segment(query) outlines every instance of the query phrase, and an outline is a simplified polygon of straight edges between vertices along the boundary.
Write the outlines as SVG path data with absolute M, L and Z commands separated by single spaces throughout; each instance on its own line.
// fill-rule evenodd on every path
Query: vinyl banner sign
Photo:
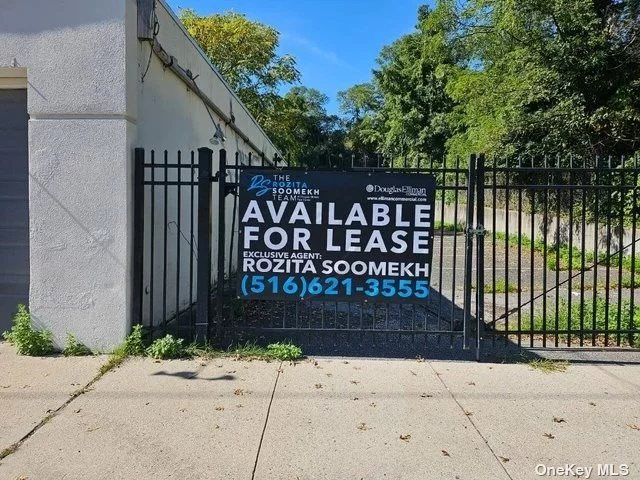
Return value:
M 308 299 L 333 301 L 420 302 L 428 297 L 430 288 L 435 180 L 433 176 L 420 174 L 320 172 L 257 170 L 245 170 L 240 173 L 238 295 L 242 299 Z

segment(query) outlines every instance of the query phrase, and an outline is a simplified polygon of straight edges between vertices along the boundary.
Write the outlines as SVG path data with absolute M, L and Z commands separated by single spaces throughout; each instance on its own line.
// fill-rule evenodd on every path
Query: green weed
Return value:
M 77 340 L 73 334 L 69 333 L 67 335 L 67 341 L 62 353 L 66 356 L 83 356 L 92 355 L 92 351 L 86 346 Z
M 277 359 L 285 361 L 293 361 L 302 358 L 303 354 L 302 349 L 299 347 L 290 343 L 276 343 L 267 345 L 267 353 Z
M 185 350 L 183 346 L 183 339 L 177 339 L 168 333 L 166 336 L 155 340 L 145 351 L 149 357 L 157 359 L 173 359 L 185 356 Z
M 21 355 L 36 356 L 51 355 L 54 351 L 51 333 L 47 330 L 35 330 L 32 325 L 31 317 L 30 313 L 25 305 L 20 304 L 17 308 L 17 312 L 13 318 L 11 330 L 3 333 L 3 337 L 12 345 L 16 348 L 17 353 Z

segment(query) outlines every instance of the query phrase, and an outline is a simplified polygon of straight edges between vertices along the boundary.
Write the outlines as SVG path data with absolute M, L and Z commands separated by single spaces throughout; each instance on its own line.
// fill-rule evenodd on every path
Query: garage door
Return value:
M 28 132 L 27 97 L 26 90 L 0 90 L 0 333 L 10 326 L 12 316 L 18 303 L 27 303 L 29 290 L 29 223 L 28 200 Z

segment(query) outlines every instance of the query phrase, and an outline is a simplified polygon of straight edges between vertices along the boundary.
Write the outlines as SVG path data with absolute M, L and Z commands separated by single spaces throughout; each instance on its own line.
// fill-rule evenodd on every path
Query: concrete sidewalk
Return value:
M 326 358 L 305 360 L 296 364 L 226 359 L 175 361 L 131 360 L 102 378 L 66 405 L 0 463 L 0 479 L 385 479 L 536 479 L 535 465 L 596 467 L 598 463 L 628 464 L 631 478 L 640 478 L 640 367 L 636 365 L 571 365 L 566 372 L 545 373 L 523 364 L 500 364 L 403 360 L 362 360 Z M 10 366 L 12 386 L 0 389 L 0 448 L 5 448 L 27 433 L 46 411 L 59 408 L 69 395 L 69 377 L 89 381 L 101 359 L 18 359 L 2 345 L 0 360 L 0 385 L 6 384 L 6 365 Z M 39 365 L 54 364 L 44 385 Z M 13 387 L 29 381 L 39 394 Z

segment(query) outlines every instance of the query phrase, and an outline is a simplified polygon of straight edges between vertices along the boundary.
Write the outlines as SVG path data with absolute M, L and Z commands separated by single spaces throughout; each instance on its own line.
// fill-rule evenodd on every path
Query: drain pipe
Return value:
M 210 97 L 200 90 L 191 71 L 180 66 L 176 57 L 167 53 L 156 38 L 151 44 L 153 51 L 163 64 L 165 68 L 169 69 L 179 77 L 215 114 L 241 138 L 245 141 L 247 145 L 263 157 L 266 157 L 264 151 L 254 144 L 244 132 L 234 123 L 234 119 L 230 117 L 217 106 Z M 278 158 L 277 154 L 273 159 L 269 160 L 272 164 L 277 165 Z

